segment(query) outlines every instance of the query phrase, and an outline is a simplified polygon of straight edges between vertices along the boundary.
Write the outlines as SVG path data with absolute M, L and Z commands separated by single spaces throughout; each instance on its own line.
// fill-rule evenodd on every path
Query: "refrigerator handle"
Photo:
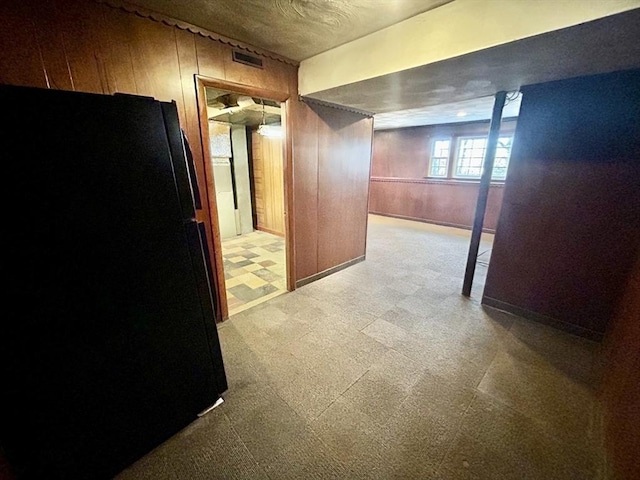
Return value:
M 202 208 L 201 198 L 196 174 L 194 161 L 192 152 L 187 138 L 185 133 L 183 129 L 181 129 L 181 133 L 184 147 L 189 178 L 191 186 L 192 194 L 195 207 L 197 210 L 201 210 Z

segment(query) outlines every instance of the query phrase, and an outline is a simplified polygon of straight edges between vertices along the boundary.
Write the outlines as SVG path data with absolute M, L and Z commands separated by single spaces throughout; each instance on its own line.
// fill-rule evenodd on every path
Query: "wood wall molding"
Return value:
M 486 135 L 490 124 L 485 121 L 375 131 L 373 138 L 372 176 L 370 183 L 370 212 L 385 215 L 462 228 L 470 228 L 473 221 L 479 187 L 479 180 L 465 180 L 450 178 L 427 178 L 432 140 L 436 138 L 451 138 L 454 157 L 458 138 L 462 136 Z M 504 183 L 491 183 L 489 201 L 485 222 L 485 231 L 495 232 L 504 190 Z M 512 134 L 516 122 L 510 121 L 502 125 L 502 133 Z
M 349 112 L 354 113 L 370 118 L 374 118 L 374 113 L 368 111 L 362 110 L 352 107 L 336 104 L 329 102 L 317 99 L 311 97 L 299 96 L 300 101 L 310 105 L 315 105 L 332 108 Z
M 479 181 L 469 181 L 445 179 L 433 179 L 427 178 L 421 179 L 394 177 L 375 177 L 371 176 L 371 182 L 390 183 L 411 183 L 424 184 L 445 185 L 460 186 L 479 185 Z M 504 188 L 504 183 L 492 183 L 491 188 Z
M 266 58 L 270 58 L 293 66 L 299 66 L 299 62 L 287 58 L 272 52 L 258 48 L 248 44 L 199 27 L 189 23 L 166 16 L 160 13 L 145 9 L 141 7 L 117 0 L 95 0 L 96 2 L 104 4 L 112 8 L 121 9 L 125 11 L 169 26 L 178 28 L 231 46 L 232 47 L 244 50 Z

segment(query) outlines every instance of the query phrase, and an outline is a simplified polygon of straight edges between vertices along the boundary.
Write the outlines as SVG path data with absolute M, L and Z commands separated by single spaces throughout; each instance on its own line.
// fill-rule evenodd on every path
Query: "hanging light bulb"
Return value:
M 261 99 L 262 109 L 262 119 L 261 123 L 258 128 L 257 133 L 264 136 L 269 137 L 282 137 L 283 134 L 281 125 L 266 125 L 265 120 L 265 110 L 264 101 L 265 100 Z

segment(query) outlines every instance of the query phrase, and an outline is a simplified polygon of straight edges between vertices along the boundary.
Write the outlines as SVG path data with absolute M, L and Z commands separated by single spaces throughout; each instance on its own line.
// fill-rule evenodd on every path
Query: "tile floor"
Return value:
M 189 426 L 119 475 L 119 479 L 459 479 L 567 480 L 604 478 L 601 452 L 598 407 L 594 391 L 593 371 L 599 351 L 598 344 L 479 305 L 485 267 L 480 265 L 471 300 L 459 296 L 468 245 L 468 232 L 423 224 L 371 216 L 366 261 L 234 316 L 219 327 L 229 384 L 223 405 Z M 490 235 L 482 247 L 490 248 Z
M 285 239 L 268 233 L 257 230 L 251 233 L 222 241 L 222 247 L 229 314 L 233 315 L 243 311 L 286 292 L 286 276 Z

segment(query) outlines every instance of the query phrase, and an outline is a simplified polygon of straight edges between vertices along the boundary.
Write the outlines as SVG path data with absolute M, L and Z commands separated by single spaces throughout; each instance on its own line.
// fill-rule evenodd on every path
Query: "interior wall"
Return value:
M 606 442 L 612 474 L 610 478 L 631 480 L 640 478 L 640 472 L 637 467 L 637 453 L 640 449 L 640 383 L 637 376 L 640 371 L 640 251 L 629 278 L 625 293 L 617 308 L 609 330 L 605 339 L 602 398 L 604 407 Z
M 297 273 L 298 282 L 303 283 L 336 268 L 365 257 L 368 204 L 368 191 L 371 162 L 373 119 L 360 114 L 326 106 L 298 103 L 295 114 L 300 123 L 293 138 L 294 156 L 297 160 L 294 166 L 295 188 L 295 224 L 299 241 L 296 245 Z
M 489 121 L 468 123 L 426 126 L 374 131 L 370 201 L 370 212 L 375 213 L 463 228 L 472 228 L 479 188 L 479 181 L 427 178 L 431 153 L 432 139 L 437 138 L 451 138 L 454 158 L 459 137 L 488 135 Z M 502 200 L 504 183 L 491 183 L 484 225 L 484 231 L 495 232 Z M 515 127 L 515 120 L 505 120 L 501 127 L 501 133 L 507 135 L 513 134 Z
M 522 87 L 523 97 L 500 218 L 487 277 L 483 302 L 583 335 L 598 338 L 604 333 L 626 284 L 626 280 L 640 243 L 640 76 L 640 70 L 635 70 Z
M 286 124 L 290 134 L 287 141 L 297 146 L 293 155 L 294 183 L 292 192 L 294 207 L 293 243 L 295 252 L 295 279 L 300 280 L 317 271 L 317 240 L 319 232 L 326 239 L 333 235 L 333 222 L 326 221 L 318 228 L 315 215 L 321 198 L 317 194 L 318 170 L 313 166 L 318 160 L 318 151 L 311 155 L 307 147 L 317 146 L 320 128 L 308 128 L 319 124 L 319 115 L 297 99 L 297 66 L 278 60 L 267 54 L 261 57 L 265 68 L 258 69 L 232 61 L 233 46 L 217 39 L 215 34 L 157 16 L 151 17 L 92 1 L 78 0 L 26 0 L 19 2 L 0 2 L 0 16 L 4 24 L 0 32 L 0 82 L 7 84 L 111 94 L 118 92 L 151 96 L 161 100 L 177 102 L 180 119 L 193 151 L 200 192 L 208 192 L 207 179 L 211 177 L 210 167 L 203 157 L 194 74 L 206 77 L 289 94 Z M 349 248 L 349 252 L 363 253 L 366 211 L 360 212 L 353 229 L 362 248 Z M 203 209 L 198 212 L 198 220 L 206 224 L 211 255 L 214 259 L 209 202 L 203 199 Z M 370 128 L 349 130 L 358 136 L 352 140 L 360 153 L 360 144 L 372 142 Z M 322 197 L 343 195 L 345 186 L 339 181 L 335 184 L 324 184 Z M 341 217 L 343 208 L 334 203 L 324 202 L 322 211 L 330 217 Z M 367 201 L 368 187 L 360 183 L 352 195 L 358 198 L 357 208 Z M 330 164 L 349 160 L 345 155 L 350 138 L 343 137 L 340 150 Z M 367 179 L 369 159 L 358 155 L 355 162 L 366 166 Z M 334 147 L 325 142 L 322 148 L 329 153 Z M 350 255 L 342 254 L 333 256 L 339 262 Z M 306 188 L 315 184 L 314 193 L 308 196 Z M 343 224 L 339 232 L 349 231 Z M 324 256 L 321 265 L 329 265 Z M 224 295 L 224 284 L 218 290 Z M 354 115 L 345 111 L 346 118 Z M 348 167 L 336 166 L 339 170 Z
M 232 147 L 237 200 L 238 204 L 238 221 L 239 219 L 238 231 L 241 235 L 253 232 L 253 223 L 251 199 L 251 190 L 249 170 L 249 160 L 247 134 L 245 125 L 231 125 Z
M 218 228 L 221 239 L 225 239 L 234 238 L 237 234 L 237 225 L 235 209 L 231 163 L 232 154 L 230 125 L 222 122 L 212 121 L 208 121 L 211 157 L 209 160 L 212 170 L 215 189 L 218 224 Z M 213 190 L 208 194 L 213 195 Z

